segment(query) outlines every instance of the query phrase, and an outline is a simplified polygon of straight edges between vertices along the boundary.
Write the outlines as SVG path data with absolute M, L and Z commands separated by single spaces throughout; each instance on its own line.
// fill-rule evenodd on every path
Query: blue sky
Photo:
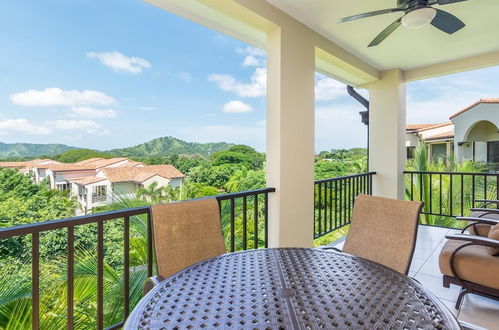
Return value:
M 59 143 L 102 150 L 133 145 L 161 136 L 174 136 L 188 141 L 244 143 L 265 151 L 265 53 L 240 42 L 146 4 L 139 0 L 17 0 L 0 2 L 0 142 Z M 499 96 L 498 67 L 408 84 L 408 123 L 445 121 L 453 113 L 481 98 Z M 317 74 L 316 99 L 316 150 L 365 146 L 366 132 L 358 114 L 363 109 L 346 94 L 345 85 Z

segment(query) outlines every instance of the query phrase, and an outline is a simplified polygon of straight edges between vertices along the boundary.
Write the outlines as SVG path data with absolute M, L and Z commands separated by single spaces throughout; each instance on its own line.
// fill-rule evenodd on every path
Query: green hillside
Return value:
M 77 149 L 78 148 L 62 144 L 40 144 L 18 143 L 8 144 L 0 142 L 0 158 L 13 158 L 17 157 L 24 158 L 30 158 L 37 157 L 43 155 L 48 156 L 52 156 L 60 154 L 70 150 Z
M 203 156 L 207 156 L 215 152 L 228 149 L 232 144 L 224 142 L 214 143 L 204 143 L 188 142 L 172 137 L 161 137 L 136 146 L 120 149 L 114 149 L 106 152 L 115 156 L 132 157 L 166 156 L 177 155 L 183 154 L 188 155 L 198 154 Z

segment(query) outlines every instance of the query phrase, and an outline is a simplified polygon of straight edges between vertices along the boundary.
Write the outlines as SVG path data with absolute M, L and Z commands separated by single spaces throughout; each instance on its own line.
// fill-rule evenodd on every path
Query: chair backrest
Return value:
M 198 262 L 226 253 L 221 227 L 219 206 L 217 200 L 212 198 L 172 203 L 152 206 L 151 210 L 153 227 L 153 234 L 155 246 L 158 273 L 161 277 L 166 278 L 183 269 Z
M 419 216 L 423 205 L 423 202 L 405 201 L 360 194 L 356 197 L 349 231 L 343 248 L 344 252 L 364 258 L 384 265 L 404 274 L 408 273 L 416 241 Z

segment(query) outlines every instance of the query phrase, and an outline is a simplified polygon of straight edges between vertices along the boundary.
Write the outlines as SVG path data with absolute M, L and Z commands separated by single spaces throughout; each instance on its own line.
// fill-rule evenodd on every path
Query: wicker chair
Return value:
M 356 197 L 350 227 L 342 252 L 348 253 L 357 256 L 382 264 L 404 274 L 408 274 L 416 242 L 418 221 L 423 204 L 422 202 L 404 201 L 361 194 Z
M 151 206 L 151 211 L 153 227 L 153 237 L 155 248 L 157 264 L 157 276 L 149 279 L 144 288 L 144 294 L 162 280 L 191 265 L 226 253 L 221 227 L 219 204 L 214 198 L 205 198 L 196 200 Z

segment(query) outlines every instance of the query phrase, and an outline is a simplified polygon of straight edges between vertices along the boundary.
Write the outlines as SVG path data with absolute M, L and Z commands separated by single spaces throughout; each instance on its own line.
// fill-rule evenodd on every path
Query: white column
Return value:
M 301 31 L 290 28 L 277 28 L 268 34 L 268 50 L 267 143 L 267 160 L 266 164 L 267 186 L 276 188 L 276 192 L 269 195 L 269 247 L 311 247 L 313 243 L 314 199 L 314 99 L 315 49 L 311 41 L 306 38 Z
M 386 71 L 381 73 L 381 79 L 369 85 L 370 95 L 370 116 L 369 120 L 370 126 L 369 136 L 370 142 L 370 159 L 369 163 L 370 171 L 374 171 L 377 173 L 373 178 L 373 193 L 376 195 L 391 198 L 405 199 L 405 188 L 403 172 L 405 168 L 406 159 L 405 142 L 406 108 L 406 99 L 405 84 L 402 77 L 402 72 L 397 69 Z

